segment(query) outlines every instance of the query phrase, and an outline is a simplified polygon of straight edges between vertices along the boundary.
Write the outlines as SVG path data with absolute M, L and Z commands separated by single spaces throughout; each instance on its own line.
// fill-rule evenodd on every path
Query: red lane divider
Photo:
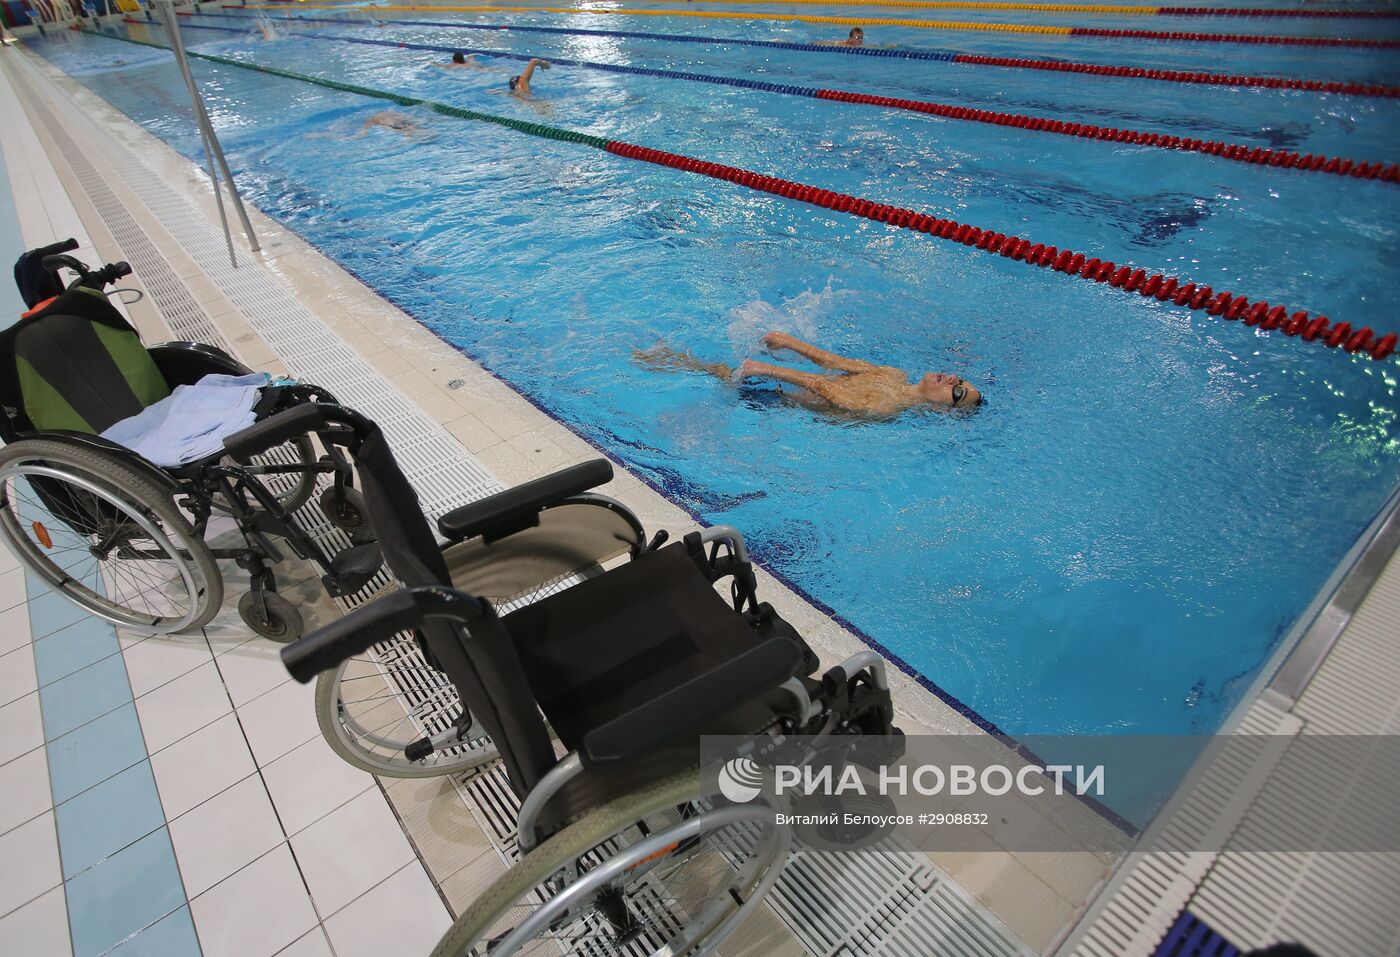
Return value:
M 1268 330 L 1281 330 L 1283 334 L 1354 353 L 1364 351 L 1377 360 L 1384 360 L 1396 349 L 1397 335 L 1391 332 L 1377 339 L 1369 326 L 1354 330 L 1347 321 L 1333 325 L 1326 316 L 1310 317 L 1307 311 L 1290 312 L 1283 306 L 1257 301 L 1173 278 L 1096 258 L 993 231 L 791 181 L 611 139 L 603 147 L 609 153 L 719 179 L 761 191 L 943 238 L 1034 266 L 1051 268 L 1063 273 L 1165 301 Z
M 1400 97 L 1400 86 L 1338 81 L 1325 81 L 1211 73 L 1205 72 L 1151 69 L 1136 67 L 959 54 L 952 59 L 957 63 L 1043 70 L 1101 76 L 1140 78 L 1174 82 L 1300 90 L 1355 95 Z
M 1067 35 L 1081 37 L 1128 38 L 1171 41 L 1218 42 L 1325 47 L 1352 47 L 1382 49 L 1400 48 L 1400 40 L 1377 40 L 1362 38 L 1201 33 L 1197 32 L 1169 32 L 1075 27 L 1070 29 Z
M 1063 121 L 1017 114 L 1003 113 L 942 104 L 826 89 L 819 89 L 815 95 L 820 99 L 902 109 L 945 117 L 1093 139 L 1202 153 L 1236 161 L 1400 183 L 1400 165 L 1364 162 L 1358 163 L 1352 160 L 1232 144 Z
M 1156 10 L 1156 15 L 1255 17 L 1286 17 L 1380 19 L 1400 18 L 1400 11 L 1375 9 L 1355 10 L 1313 9 L 1307 10 L 1297 9 L 1207 7 L 1163 7 Z

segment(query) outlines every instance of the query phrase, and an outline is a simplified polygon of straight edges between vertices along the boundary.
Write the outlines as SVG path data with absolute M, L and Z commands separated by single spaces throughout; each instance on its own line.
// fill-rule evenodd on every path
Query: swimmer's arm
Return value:
M 746 378 L 752 376 L 774 379 L 811 390 L 817 389 L 827 381 L 824 377 L 813 373 L 804 372 L 748 359 L 740 369 L 741 374 Z
M 821 349 L 785 333 L 775 332 L 764 337 L 765 344 L 774 349 L 789 349 L 823 367 L 844 372 L 854 372 L 869 371 L 879 367 L 862 360 L 853 359 Z
M 538 58 L 532 58 L 520 76 L 520 78 L 518 86 L 528 89 L 529 83 L 532 75 L 537 66 L 547 69 L 551 68 L 548 62 Z

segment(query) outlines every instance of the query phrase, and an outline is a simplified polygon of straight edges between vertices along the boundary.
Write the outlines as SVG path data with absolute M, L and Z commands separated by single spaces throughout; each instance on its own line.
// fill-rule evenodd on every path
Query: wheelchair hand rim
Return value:
M 54 574 L 50 569 L 56 566 L 45 556 L 36 552 L 28 537 L 19 527 L 7 501 L 0 511 L 0 532 L 11 547 L 25 555 L 37 554 L 39 560 L 31 559 L 26 565 L 47 580 L 59 591 L 95 615 L 114 624 L 157 630 L 161 633 L 176 632 L 189 625 L 197 616 L 200 610 L 197 599 L 200 589 L 191 572 L 189 564 L 180 559 L 178 550 L 165 534 L 139 510 L 128 506 L 116 490 L 81 475 L 70 473 L 48 466 L 21 461 L 0 468 L 0 496 L 9 497 L 6 493 L 8 482 L 13 478 L 37 476 L 73 485 L 118 508 L 149 536 L 177 568 L 190 601 L 185 613 L 173 625 L 168 617 L 135 613 L 123 614 L 111 600 L 89 588 L 75 577 Z M 77 585 L 93 597 L 90 601 L 76 602 L 63 587 L 70 583 Z
M 646 838 L 594 868 L 538 908 L 490 949 L 491 957 L 508 957 L 530 942 L 555 919 L 558 912 L 564 912 L 604 887 L 626 877 L 631 870 L 684 841 L 733 825 L 748 823 L 769 826 L 768 848 L 754 847 L 753 865 L 761 868 L 761 875 L 740 905 L 730 914 L 717 922 L 699 922 L 681 932 L 678 950 L 671 951 L 668 943 L 668 952 L 689 957 L 702 957 L 717 948 L 729 933 L 764 899 L 782 871 L 782 866 L 772 866 L 771 862 L 785 858 L 791 845 L 791 831 L 777 823 L 777 812 L 764 803 L 749 805 L 733 805 L 705 812 Z M 706 934 L 704 949 L 692 952 L 690 948 L 699 932 Z

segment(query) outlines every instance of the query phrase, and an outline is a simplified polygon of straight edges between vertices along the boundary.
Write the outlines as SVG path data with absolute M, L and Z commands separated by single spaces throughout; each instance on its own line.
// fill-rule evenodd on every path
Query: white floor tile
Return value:
M 62 879 L 59 860 L 57 837 L 53 814 L 48 812 L 0 836 L 0 861 L 6 862 L 0 869 L 0 915 L 6 915 L 60 884 Z
M 379 790 L 375 787 L 320 820 L 292 838 L 292 846 L 321 915 L 334 913 L 414 859 L 414 853 L 398 821 Z
M 56 887 L 0 920 L 0 953 L 11 955 L 43 955 L 47 957 L 71 957 L 71 945 L 67 910 L 63 887 Z
M 187 894 L 191 896 L 198 895 L 283 842 L 282 830 L 260 778 L 252 776 L 224 791 L 169 823 L 169 829 Z
M 17 565 L 4 564 L 5 571 L 0 571 L 0 611 L 7 610 L 26 602 L 28 597 L 27 593 L 26 578 L 23 568 Z M 1 545 L 0 549 L 4 549 L 5 557 L 9 557 L 11 553 Z
M 325 926 L 338 957 L 381 957 L 386 954 L 428 954 L 451 925 L 451 920 L 445 907 L 420 864 L 415 861 L 327 920 Z
M 239 713 L 255 759 L 259 766 L 265 766 L 307 741 L 320 734 L 314 709 L 314 686 L 289 681 L 239 707 Z
M 18 700 L 0 707 L 0 763 L 5 763 L 42 745 L 45 741 L 38 693 L 32 693 Z
M 274 804 L 288 834 L 296 834 L 323 816 L 375 785 L 372 775 L 346 764 L 319 735 L 263 768 L 263 775 Z
M 255 773 L 256 769 L 236 717 L 231 713 L 151 756 L 151 762 L 166 818 L 172 820 L 241 780 Z
M 230 650 L 220 652 L 218 661 L 220 670 L 234 704 L 238 707 L 291 679 L 280 657 L 280 645 L 261 639 L 251 639 Z
M 168 637 L 154 636 L 123 648 L 133 695 L 137 697 L 154 690 L 212 660 L 212 656 L 207 643 L 201 635 Z
M 231 712 L 229 700 L 212 661 L 136 699 L 136 705 L 149 753 L 154 753 Z
M 319 927 L 301 938 L 278 954 L 277 957 L 333 957 L 332 951 L 323 929 Z
M 27 604 L 22 603 L 0 612 L 0 654 L 6 654 L 33 644 L 28 621 Z M 22 577 L 23 572 L 18 570 L 7 575 L 18 574 Z
M 39 747 L 5 764 L 0 766 L 0 833 L 4 833 L 50 809 L 52 804 L 45 748 Z
M 8 704 L 37 690 L 38 685 L 32 648 L 25 646 L 0 656 L 0 705 Z
M 191 901 L 191 908 L 204 957 L 271 957 L 316 927 L 317 918 L 290 851 L 284 844 Z

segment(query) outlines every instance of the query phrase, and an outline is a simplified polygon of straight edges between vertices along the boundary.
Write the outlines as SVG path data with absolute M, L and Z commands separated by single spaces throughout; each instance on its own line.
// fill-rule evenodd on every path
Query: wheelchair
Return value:
M 284 557 L 274 538 L 319 567 L 326 590 L 334 596 L 358 593 L 376 576 L 383 562 L 365 524 L 351 464 L 334 445 L 320 457 L 309 433 L 294 435 L 252 460 L 218 454 L 174 468 L 163 468 L 100 435 L 109 427 L 209 374 L 247 375 L 252 371 L 218 348 L 194 342 L 169 342 L 147 347 L 103 291 L 132 270 L 123 262 L 92 270 L 69 254 L 78 245 L 72 239 L 25 253 L 15 265 L 16 282 L 29 310 L 0 337 L 0 501 L 0 536 L 27 569 L 60 594 L 92 614 L 123 627 L 156 634 L 190 631 L 206 625 L 221 608 L 225 586 L 217 560 L 232 560 L 250 576 L 251 589 L 237 603 L 240 617 L 255 633 L 277 641 L 291 641 L 304 631 L 301 613 L 278 592 L 272 567 Z M 319 386 L 280 382 L 263 387 L 254 414 L 263 418 L 307 402 L 334 400 Z M 330 555 L 293 516 L 318 490 L 325 513 L 350 543 Z M 205 540 L 214 517 L 236 528 L 232 547 L 213 547 Z M 64 270 L 76 276 L 65 285 Z
M 446 546 L 439 544 L 379 428 L 355 412 L 326 405 L 303 405 L 229 438 L 245 454 L 310 428 L 345 447 L 355 460 L 367 509 L 390 569 L 403 586 L 281 650 L 291 675 L 303 683 L 354 660 L 375 661 L 376 650 L 409 634 L 458 692 L 459 726 L 486 732 L 520 803 L 517 832 L 518 862 L 463 912 L 435 949 L 434 956 L 544 954 L 704 955 L 710 953 L 760 905 L 787 862 L 794 835 L 769 802 L 726 799 L 722 777 L 700 769 L 699 735 L 733 735 L 757 748 L 768 742 L 796 761 L 841 751 L 852 735 L 880 735 L 899 743 L 883 659 L 869 651 L 815 676 L 818 660 L 797 632 L 756 596 L 755 577 L 740 533 L 716 526 L 667 545 L 664 534 L 646 543 L 636 518 L 622 505 L 591 490 L 612 476 L 607 461 L 589 462 L 462 507 L 437 522 Z M 530 595 L 507 611 L 471 589 Z M 582 564 L 625 557 L 603 570 L 584 575 Z M 418 757 L 436 745 L 426 738 Z

